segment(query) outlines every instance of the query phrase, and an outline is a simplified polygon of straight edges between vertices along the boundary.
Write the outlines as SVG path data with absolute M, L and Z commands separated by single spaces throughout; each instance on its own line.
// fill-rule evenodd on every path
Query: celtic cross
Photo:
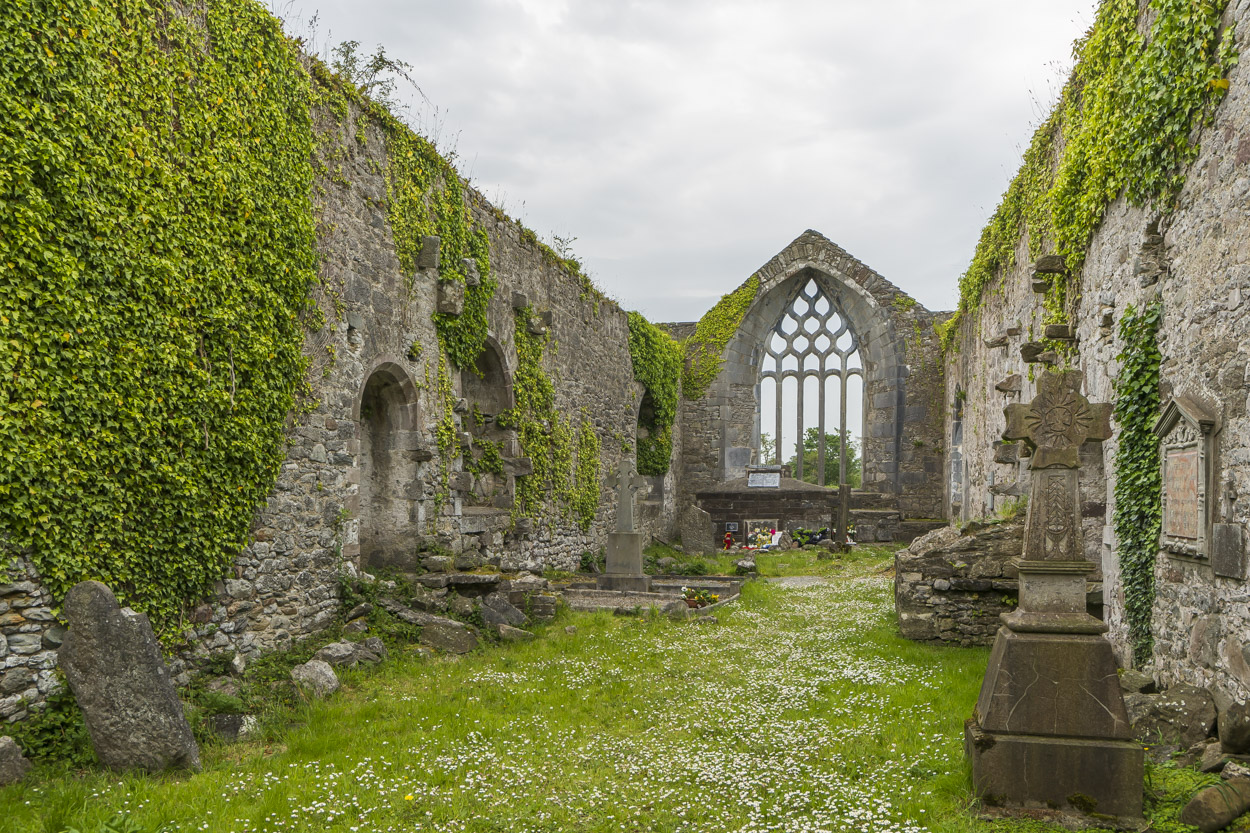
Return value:
M 1037 394 L 1029 404 L 1014 404 L 1006 407 L 1007 426 L 1002 435 L 1004 440 L 1024 440 L 1033 450 L 1029 468 L 1033 470 L 1056 468 L 1079 469 L 1079 447 L 1084 442 L 1105 440 L 1111 436 L 1110 425 L 1111 406 L 1107 404 L 1092 404 L 1080 393 L 1081 371 L 1047 372 L 1039 378 Z
M 634 510 L 634 495 L 639 489 L 648 484 L 647 480 L 638 475 L 631 461 L 627 458 L 622 458 L 618 473 L 609 481 L 609 485 L 618 490 L 617 524 L 617 532 L 635 533 Z
M 1039 378 L 1037 394 L 1029 404 L 1014 404 L 1006 407 L 1007 426 L 1002 435 L 1005 440 L 1024 440 L 1033 450 L 1029 468 L 1032 473 L 1031 495 L 1027 513 L 1023 560 L 1027 561 L 1084 562 L 1078 485 L 1079 447 L 1084 442 L 1106 440 L 1110 435 L 1110 404 L 1090 404 L 1080 392 L 1082 374 L 1078 371 L 1046 372 Z

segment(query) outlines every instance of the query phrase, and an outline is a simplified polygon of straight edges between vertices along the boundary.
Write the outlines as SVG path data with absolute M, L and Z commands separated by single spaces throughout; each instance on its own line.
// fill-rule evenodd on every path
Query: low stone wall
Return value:
M 25 718 L 31 705 L 42 702 L 55 685 L 56 650 L 59 646 L 66 630 L 56 622 L 52 609 L 54 599 L 36 580 L 38 574 L 26 558 L 17 558 L 7 574 L 0 579 L 9 583 L 0 584 L 0 679 L 0 720 L 15 721 Z
M 1014 610 L 1017 602 L 1017 570 L 1015 565 L 1023 546 L 1023 521 L 987 525 L 974 523 L 963 529 L 944 527 L 917 538 L 909 547 L 898 552 L 895 559 L 895 603 L 901 634 L 912 640 L 965 645 L 990 645 L 998 631 L 1000 614 Z

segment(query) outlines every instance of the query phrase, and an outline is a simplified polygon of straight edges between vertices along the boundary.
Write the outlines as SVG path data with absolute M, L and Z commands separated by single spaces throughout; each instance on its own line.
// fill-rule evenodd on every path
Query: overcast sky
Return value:
M 954 308 L 959 278 L 970 259 L 980 232 L 1019 164 L 1020 155 L 1071 66 L 1071 43 L 1093 23 L 1093 0 L 619 0 L 299 0 L 280 10 L 292 34 L 313 35 L 318 52 L 349 38 L 413 65 L 412 76 L 432 104 L 414 108 L 414 118 L 457 155 L 459 169 L 491 200 L 545 238 L 577 238 L 572 247 L 605 292 L 654 321 L 694 320 L 807 228 L 818 230 L 932 309 Z

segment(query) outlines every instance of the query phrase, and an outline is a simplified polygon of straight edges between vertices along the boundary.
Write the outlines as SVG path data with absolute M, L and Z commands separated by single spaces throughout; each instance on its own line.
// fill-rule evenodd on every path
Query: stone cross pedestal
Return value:
M 1102 441 L 1110 436 L 1110 405 L 1089 403 L 1080 392 L 1081 372 L 1046 372 L 1039 378 L 1038 393 L 1031 403 L 1008 406 L 1004 440 L 1022 440 L 1034 449 L 1030 462 L 1032 485 L 1026 520 L 1024 551 L 1019 564 L 1019 609 L 1003 616 L 974 714 L 965 724 L 965 749 L 972 762 L 974 787 L 986 805 L 1005 809 L 1112 817 L 1128 825 L 1142 816 L 1143 750 L 1132 738 L 1105 624 L 1086 613 L 1086 576 L 1095 568 L 1083 555 L 1078 478 L 1079 446 L 1086 441 Z
M 647 485 L 648 481 L 637 474 L 632 462 L 627 458 L 622 458 L 618 472 L 608 483 L 618 491 L 616 532 L 609 533 L 607 546 L 605 574 L 597 578 L 598 589 L 640 592 L 650 592 L 651 578 L 643 573 L 642 535 L 635 530 L 634 509 L 635 492 Z

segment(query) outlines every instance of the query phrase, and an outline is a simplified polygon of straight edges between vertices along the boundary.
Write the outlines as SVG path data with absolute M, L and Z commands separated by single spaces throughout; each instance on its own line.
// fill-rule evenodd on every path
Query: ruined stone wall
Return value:
M 1244 560 L 1245 526 L 1250 514 L 1250 424 L 1247 397 L 1250 325 L 1250 216 L 1245 209 L 1250 183 L 1250 68 L 1244 63 L 1232 70 L 1230 91 L 1198 136 L 1202 152 L 1190 169 L 1175 213 L 1163 215 L 1116 200 L 1094 235 L 1080 281 L 1074 322 L 1078 341 L 1071 364 L 1085 372 L 1085 393 L 1091 401 L 1112 402 L 1121 344 L 1115 328 L 1129 304 L 1139 309 L 1155 297 L 1162 299 L 1163 319 L 1159 335 L 1162 402 L 1182 394 L 1201 402 L 1218 415 L 1214 481 L 1223 493 L 1231 483 L 1232 500 L 1216 500 L 1210 520 L 1242 526 Z M 995 461 L 993 444 L 1004 426 L 1003 406 L 1031 399 L 1036 387 L 1019 351 L 1021 343 L 1042 336 L 1042 296 L 1032 293 L 1025 242 L 1017 248 L 1017 267 L 984 295 L 980 310 L 963 321 L 956 354 L 950 356 L 946 382 L 946 438 L 951 443 L 956 396 L 963 396 L 963 518 L 988 515 L 1006 498 L 1027 488 L 1022 464 Z M 1242 700 L 1250 696 L 1250 652 L 1243 635 L 1250 633 L 1250 589 L 1244 580 L 1215 577 L 1209 563 L 1160 554 L 1157 559 L 1153 670 L 1160 682 L 1205 685 Z M 1113 527 L 1116 435 L 1107 443 L 1082 449 L 1082 496 L 1086 556 L 1101 567 L 1110 636 L 1122 663 L 1130 662 Z M 1250 5 L 1233 3 L 1225 22 L 1238 22 L 1237 44 L 1243 55 L 1250 44 Z
M 436 268 L 420 270 L 413 281 L 402 276 L 387 211 L 387 155 L 385 133 L 353 105 L 347 119 L 316 113 L 324 168 L 313 193 L 322 259 L 317 300 L 325 315 L 325 326 L 306 337 L 308 407 L 289 416 L 287 454 L 275 485 L 231 571 L 188 617 L 189 647 L 171 664 L 175 682 L 185 683 L 196 658 L 211 654 L 237 655 L 243 663 L 263 653 L 283 649 L 331 624 L 337 612 L 339 582 L 370 566 L 360 563 L 362 526 L 379 524 L 401 556 L 433 544 L 504 570 L 577 569 L 582 553 L 600 551 L 615 520 L 615 495 L 604 485 L 591 527 L 582 529 L 570 512 L 547 511 L 533 523 L 512 521 L 511 505 L 470 505 L 469 495 L 478 484 L 458 456 L 451 464 L 451 484 L 441 482 L 435 430 L 445 411 L 438 385 L 439 347 L 432 315 L 440 303 Z M 577 425 L 589 419 L 600 443 L 599 483 L 615 470 L 622 455 L 633 454 L 642 387 L 633 380 L 626 314 L 541 249 L 533 235 L 470 191 L 475 222 L 489 237 L 492 276 L 500 282 L 488 309 L 488 342 L 497 350 L 509 383 L 517 368 L 515 309 L 528 306 L 535 312 L 533 325 L 551 332 L 542 364 L 554 387 L 557 414 Z M 43 699 L 53 682 L 59 628 L 50 610 L 55 604 L 26 565 L 20 563 L 0 592 L 0 719 L 18 719 Z M 369 467 L 365 425 L 372 417 L 362 402 L 370 378 L 381 378 L 395 411 L 379 421 L 389 432 L 390 493 L 384 512 L 369 513 L 362 501 L 362 475 Z M 640 512 L 641 532 L 669 537 L 676 518 L 677 471 L 660 480 L 649 510 Z M 514 436 L 504 442 L 510 466 L 500 493 L 511 495 L 513 471 L 525 475 Z M 452 370 L 452 399 L 461 398 L 469 372 Z M 457 431 L 467 431 L 468 414 L 456 408 Z

